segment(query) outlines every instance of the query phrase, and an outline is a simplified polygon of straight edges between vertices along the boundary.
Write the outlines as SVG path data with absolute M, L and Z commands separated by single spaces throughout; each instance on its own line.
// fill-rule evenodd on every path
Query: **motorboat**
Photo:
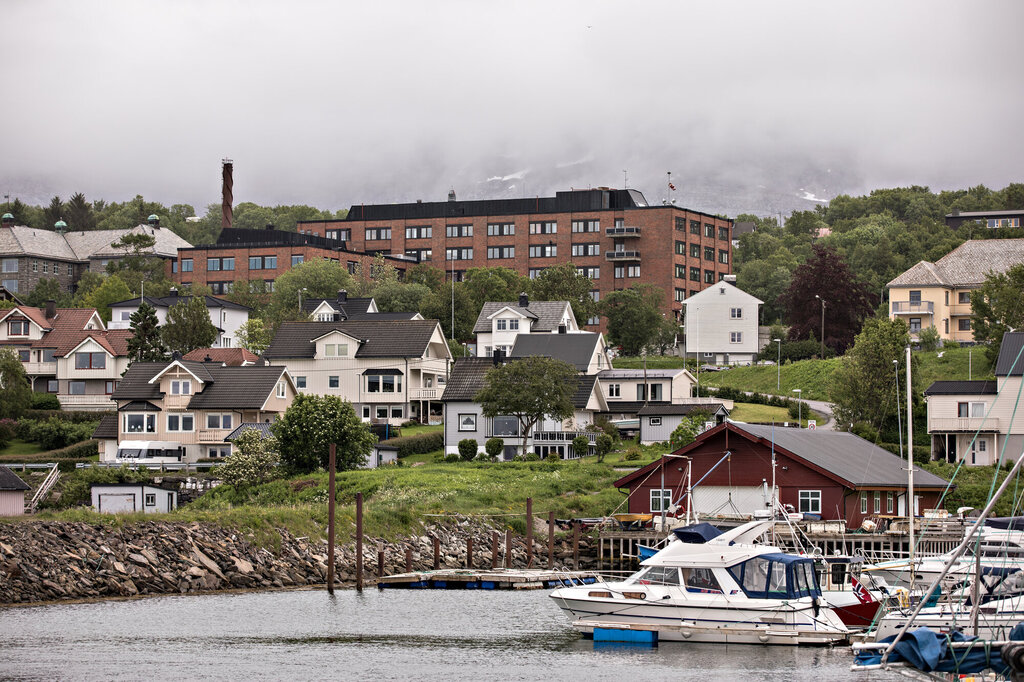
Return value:
M 681 541 L 678 528 L 675 539 L 650 558 L 641 562 L 640 570 L 624 580 L 558 588 L 550 595 L 578 630 L 591 637 L 595 630 L 649 630 L 657 632 L 659 640 L 703 642 L 794 645 L 826 645 L 846 641 L 850 631 L 836 613 L 823 602 L 813 558 L 790 554 L 774 546 L 754 544 L 774 523 L 771 519 L 750 522 L 701 543 Z
M 875 620 L 884 600 L 881 595 L 874 592 L 874 587 L 870 581 L 861 582 L 861 571 L 864 561 L 862 556 L 836 555 L 814 557 L 819 585 L 822 592 L 822 599 L 827 606 L 831 608 L 847 627 L 861 629 L 869 627 Z

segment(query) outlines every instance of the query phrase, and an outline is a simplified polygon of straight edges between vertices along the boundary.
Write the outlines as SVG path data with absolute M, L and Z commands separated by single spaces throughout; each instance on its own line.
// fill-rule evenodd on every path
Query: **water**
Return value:
M 850 672 L 851 655 L 848 648 L 809 648 L 667 643 L 659 647 L 603 646 L 580 638 L 544 591 L 514 592 L 368 590 L 362 593 L 339 591 L 333 599 L 321 591 L 302 591 L 174 596 L 123 601 L 0 609 L 0 678 L 18 680 L 200 679 L 205 680 L 296 680 L 319 679 L 364 680 L 627 680 L 799 680 L 880 679 Z

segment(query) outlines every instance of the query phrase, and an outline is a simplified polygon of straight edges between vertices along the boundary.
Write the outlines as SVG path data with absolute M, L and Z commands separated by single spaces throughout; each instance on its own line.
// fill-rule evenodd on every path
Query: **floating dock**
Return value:
M 540 569 L 504 569 L 499 568 L 487 570 L 467 569 L 445 569 L 397 574 L 378 578 L 375 585 L 380 589 L 472 589 L 495 590 L 526 589 L 550 589 L 563 586 L 591 584 L 597 581 L 599 575 L 595 572 Z

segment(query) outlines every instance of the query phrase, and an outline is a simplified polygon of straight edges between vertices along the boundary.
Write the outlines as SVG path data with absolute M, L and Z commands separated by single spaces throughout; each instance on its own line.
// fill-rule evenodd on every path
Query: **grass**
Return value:
M 16 438 L 11 440 L 7 447 L 0 449 L 0 456 L 9 455 L 27 455 L 42 452 L 43 450 L 37 443 L 31 442 L 27 442 Z
M 418 424 L 411 426 L 405 426 L 401 427 L 401 433 L 402 437 L 418 435 L 426 433 L 439 432 L 443 430 L 444 426 L 443 424 L 433 425 Z
M 685 367 L 684 358 L 677 356 L 656 356 L 648 356 L 646 365 L 648 369 L 677 369 Z M 644 366 L 644 361 L 642 357 L 618 357 L 614 358 L 612 364 L 615 369 L 642 369 Z M 690 365 L 696 364 L 691 360 Z
M 797 422 L 796 418 L 790 416 L 787 408 L 747 403 L 735 403 L 734 408 L 729 418 L 739 421 L 751 423 L 790 422 Z M 809 420 L 816 420 L 819 425 L 824 422 L 823 418 L 815 412 L 804 406 L 801 422 L 802 426 L 806 426 Z

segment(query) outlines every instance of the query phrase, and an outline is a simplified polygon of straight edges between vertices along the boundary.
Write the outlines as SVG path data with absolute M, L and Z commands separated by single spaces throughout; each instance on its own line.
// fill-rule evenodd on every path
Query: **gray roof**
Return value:
M 976 380 L 974 381 L 936 381 L 924 391 L 924 395 L 994 395 L 998 393 L 996 381 Z
M 262 422 L 243 422 L 225 437 L 225 442 L 230 442 L 235 440 L 245 431 L 250 430 L 254 430 L 260 433 L 261 439 L 265 439 L 273 436 L 270 423 Z
M 637 369 L 612 369 L 599 371 L 597 376 L 602 380 L 617 379 L 642 379 L 645 375 L 645 370 L 639 368 Z M 675 369 L 650 369 L 646 370 L 646 377 L 649 379 L 666 378 L 674 378 L 686 371 L 683 367 Z
M 112 439 L 116 440 L 118 437 L 118 415 L 104 415 L 100 421 L 92 436 L 93 439 Z
M 729 427 L 746 432 L 769 443 L 774 440 L 775 445 L 825 470 L 857 487 L 876 485 L 887 486 L 906 486 L 907 480 L 906 463 L 899 457 L 851 433 L 834 431 L 776 427 L 736 423 L 730 423 Z M 915 466 L 914 473 L 915 487 L 945 488 L 947 481 Z
M 709 402 L 710 403 L 664 404 L 650 404 L 637 410 L 637 414 L 641 416 L 686 415 L 696 411 L 702 411 L 717 415 L 721 410 L 727 415 L 729 414 L 723 403 Z
M 130 229 L 75 231 L 64 233 L 22 226 L 0 227 L 0 253 L 33 255 L 58 260 L 83 262 L 93 258 L 116 258 L 125 256 L 124 249 L 115 249 L 110 245 L 128 233 L 144 233 L 153 236 L 156 241 L 152 253 L 164 257 L 176 257 L 178 249 L 191 248 L 190 244 L 168 228 L 154 228 L 144 224 Z
M 19 491 L 30 490 L 30 487 L 8 467 L 0 465 L 0 490 L 7 491 Z
M 550 332 L 556 330 L 569 303 L 568 301 L 530 301 L 526 307 L 520 307 L 517 302 L 485 302 L 474 326 L 473 333 L 486 333 L 492 330 L 491 324 L 488 318 L 503 308 L 507 307 L 524 316 L 534 320 L 530 331 L 537 332 Z
M 38 229 L 24 226 L 0 227 L 0 254 L 7 255 L 30 255 L 65 261 L 80 261 L 85 259 L 78 257 L 62 234 L 49 230 Z
M 145 302 L 155 308 L 169 308 L 174 305 L 190 301 L 194 297 L 187 295 L 179 295 L 175 294 L 163 297 L 144 296 Z M 251 311 L 249 307 L 222 298 L 205 295 L 206 308 L 221 308 Z M 110 307 L 138 308 L 142 301 L 140 297 L 134 298 L 110 304 Z
M 475 394 L 483 388 L 486 372 L 494 366 L 493 359 L 484 357 L 462 357 L 456 359 L 450 370 L 441 401 L 452 402 L 466 402 L 473 401 Z
M 561 360 L 573 365 L 580 371 L 587 371 L 597 349 L 600 334 L 591 332 L 564 334 L 519 334 L 508 357 L 512 358 L 520 358 L 534 356 L 543 356 Z
M 1024 210 L 1020 209 L 1013 209 L 1011 210 L 974 211 L 963 211 L 946 214 L 945 218 L 968 217 L 1002 216 L 1015 216 L 1024 214 Z
M 194 394 L 187 405 L 188 409 L 260 409 L 274 389 L 286 369 L 281 366 L 260 365 L 238 366 L 225 366 L 220 364 L 185 361 L 177 361 L 205 382 L 202 391 Z M 136 362 L 131 365 L 114 391 L 112 398 L 117 401 L 132 400 L 160 400 L 163 395 L 159 389 L 159 381 L 152 384 L 148 382 L 170 364 Z
M 755 232 L 756 230 L 756 223 L 752 221 L 738 221 L 734 223 L 733 230 L 733 238 L 738 239 L 740 235 Z
M 965 242 L 933 264 L 921 261 L 888 283 L 888 287 L 900 287 L 938 285 L 950 287 L 972 287 L 980 285 L 989 273 L 1001 273 L 1016 265 L 1024 263 L 1024 239 L 978 239 Z
M 363 342 L 354 356 L 358 358 L 383 357 L 419 357 L 423 355 L 438 325 L 436 320 L 381 320 L 368 318 L 357 320 L 349 320 L 337 322 L 285 322 L 281 324 L 270 345 L 263 355 L 264 358 L 313 358 L 315 354 L 315 339 L 336 330 Z
M 596 375 L 579 374 L 578 379 L 578 383 L 572 399 L 574 407 L 581 409 L 586 408 L 593 393 L 597 379 Z
M 375 300 L 371 297 L 358 297 L 356 298 L 348 298 L 344 301 L 338 301 L 337 299 L 311 298 L 302 301 L 302 308 L 304 312 L 311 313 L 326 302 L 334 311 L 342 313 L 343 319 L 354 315 L 367 314 L 370 306 Z
M 998 358 L 996 362 L 995 376 L 1024 376 L 1024 353 L 1021 348 L 1024 344 L 1024 332 L 1006 332 L 1003 337 Z

